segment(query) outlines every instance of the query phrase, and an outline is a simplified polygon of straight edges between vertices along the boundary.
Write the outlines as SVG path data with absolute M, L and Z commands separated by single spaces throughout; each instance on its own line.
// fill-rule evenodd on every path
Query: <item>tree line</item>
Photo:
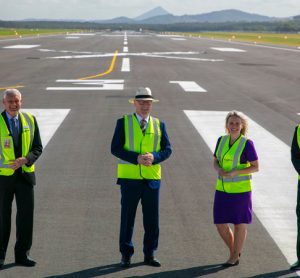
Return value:
M 290 33 L 295 33 L 300 32 L 300 21 L 296 17 L 294 20 L 284 21 L 260 22 L 234 22 L 212 23 L 185 23 L 163 24 L 115 24 L 107 24 L 91 22 L 82 22 L 60 21 L 0 21 L 0 28 L 24 28 L 37 29 L 35 28 L 44 29 L 77 29 L 108 30 L 135 30 L 146 29 L 151 31 L 162 32 L 166 31 L 173 32 L 193 32 L 216 31 L 225 32 L 229 31 L 250 32 L 267 32 Z

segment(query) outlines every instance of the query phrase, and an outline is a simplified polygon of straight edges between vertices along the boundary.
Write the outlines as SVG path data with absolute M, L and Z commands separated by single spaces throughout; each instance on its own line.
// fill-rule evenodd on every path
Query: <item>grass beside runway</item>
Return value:
M 283 45 L 296 47 L 300 47 L 300 33 L 290 33 L 286 34 L 282 33 L 250 33 L 228 32 L 202 32 L 200 33 L 175 33 L 186 36 L 198 37 L 202 37 L 214 39 L 222 39 L 230 41 L 241 41 L 254 43 L 261 44 L 266 44 L 264 43 L 270 44 Z
M 49 34 L 65 34 L 69 33 L 82 32 L 82 30 L 74 29 L 25 29 L 5 28 L 0 28 L 0 38 L 3 37 L 11 37 L 30 36 L 35 36 Z

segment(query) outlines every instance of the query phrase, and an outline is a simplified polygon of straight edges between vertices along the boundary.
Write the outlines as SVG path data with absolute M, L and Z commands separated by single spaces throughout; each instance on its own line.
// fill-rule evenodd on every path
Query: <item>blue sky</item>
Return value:
M 281 17 L 287 17 L 296 15 L 300 15 L 300 0 L 0 0 L 0 20 L 26 19 L 31 18 L 64 19 L 109 19 L 120 16 L 135 17 L 156 7 L 161 6 L 169 12 L 175 15 L 192 14 L 197 14 L 226 9 L 238 9 L 247 12 L 270 16 Z

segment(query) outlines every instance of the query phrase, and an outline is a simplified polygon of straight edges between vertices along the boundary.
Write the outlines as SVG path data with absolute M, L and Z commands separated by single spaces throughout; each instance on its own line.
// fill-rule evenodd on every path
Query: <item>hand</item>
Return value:
M 138 157 L 138 163 L 143 165 L 146 166 L 151 166 L 154 160 L 153 154 L 151 153 L 147 153 L 143 154 L 140 154 Z
M 21 157 L 19 158 L 15 159 L 17 160 L 11 160 L 10 163 L 10 168 L 14 169 L 12 170 L 17 170 L 19 168 L 23 165 L 27 163 L 28 161 L 26 157 Z
M 236 176 L 237 176 L 238 172 L 237 174 L 237 170 L 233 170 L 226 172 L 222 169 L 221 170 L 221 171 L 219 171 L 219 175 L 223 177 L 232 178 Z M 222 174 L 220 174 L 220 172 L 222 172 Z

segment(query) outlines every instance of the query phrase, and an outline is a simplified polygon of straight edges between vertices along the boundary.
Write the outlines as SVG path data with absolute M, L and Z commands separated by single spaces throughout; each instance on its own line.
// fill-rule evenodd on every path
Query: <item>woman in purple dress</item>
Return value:
M 246 238 L 247 230 L 246 224 L 250 224 L 252 220 L 251 175 L 251 173 L 257 172 L 259 168 L 258 158 L 254 146 L 253 142 L 245 137 L 248 127 L 248 123 L 244 113 L 233 111 L 228 113 L 225 120 L 225 127 L 227 135 L 219 137 L 214 154 L 214 168 L 218 174 L 214 203 L 214 222 L 221 237 L 229 249 L 230 253 L 229 258 L 222 266 L 227 267 L 238 265 L 242 248 Z M 230 228 L 230 223 L 234 225 L 234 231 Z

